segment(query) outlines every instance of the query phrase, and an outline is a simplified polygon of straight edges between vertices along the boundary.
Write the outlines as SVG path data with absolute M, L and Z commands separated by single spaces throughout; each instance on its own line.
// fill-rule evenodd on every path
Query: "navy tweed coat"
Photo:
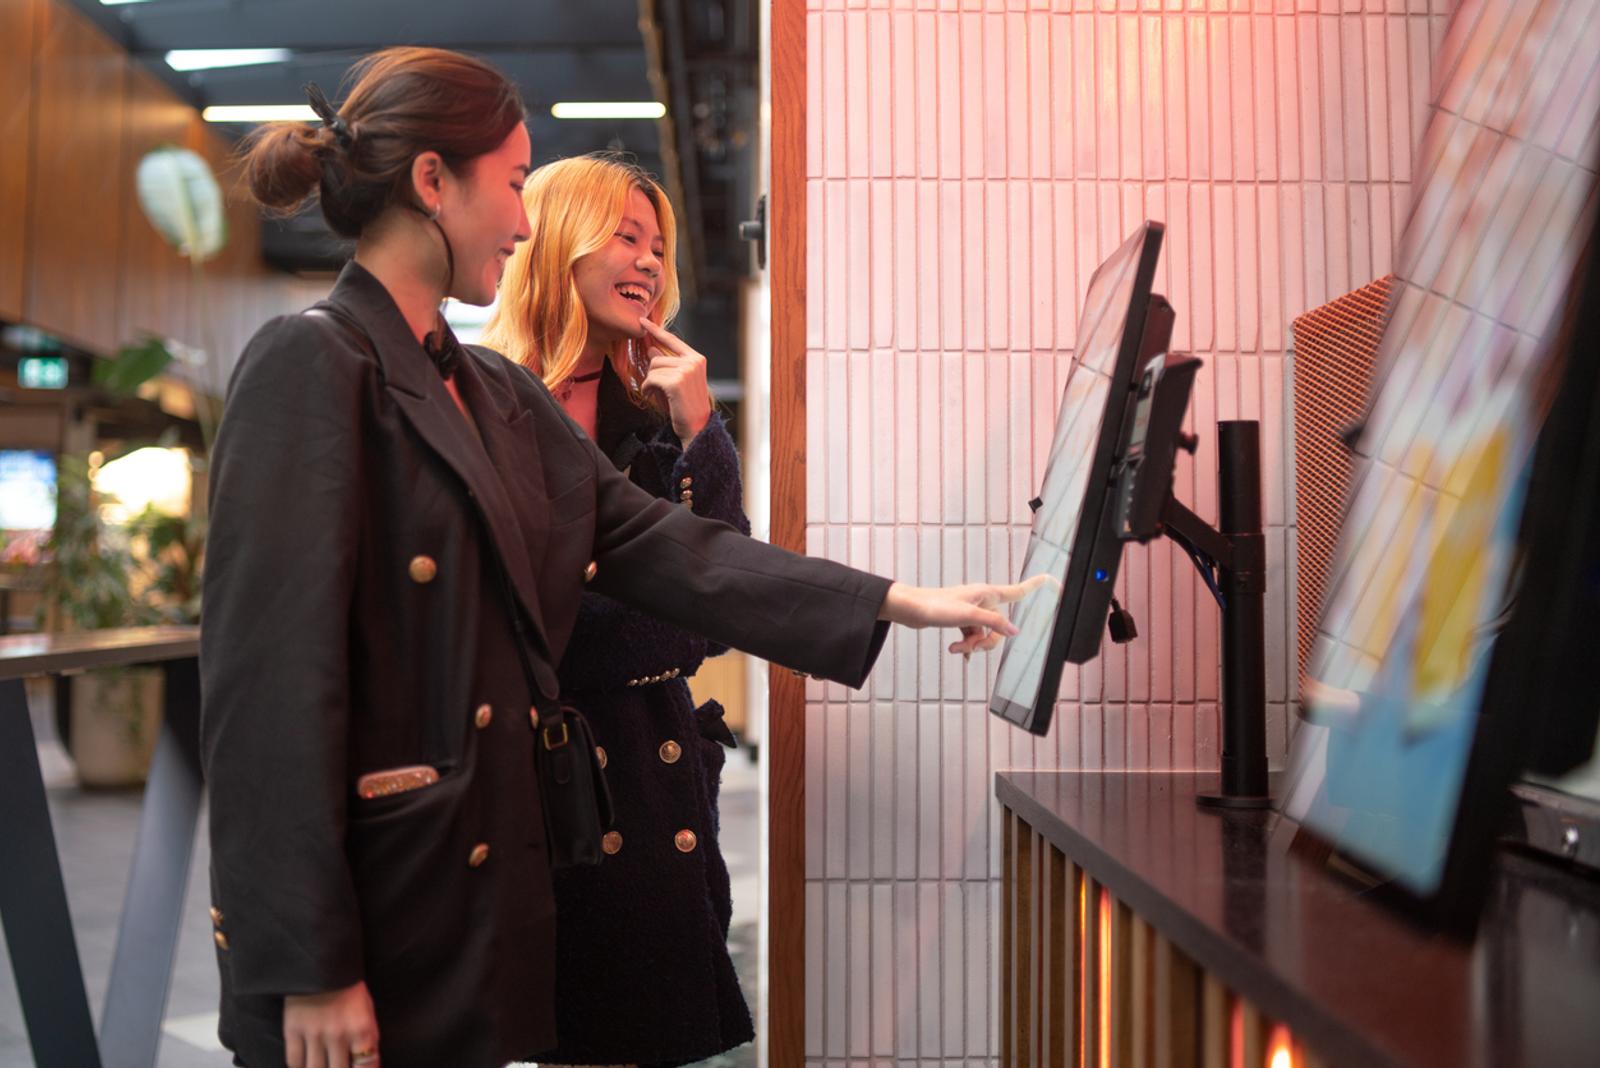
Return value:
M 715 700 L 695 709 L 687 682 L 705 658 L 725 652 L 725 648 L 599 593 L 584 595 L 570 646 L 558 670 L 563 700 L 583 710 L 607 756 L 606 774 L 615 799 L 616 821 L 600 866 L 554 872 L 557 912 L 556 1002 L 558 1047 L 543 1058 L 555 1064 L 680 1064 L 707 1058 L 753 1039 L 753 1025 L 726 946 L 731 910 L 728 872 L 718 845 L 717 795 L 725 748 L 735 743 Z M 602 452 L 641 489 L 749 534 L 736 448 L 720 415 L 714 414 L 685 451 L 667 420 L 634 405 L 608 363 L 599 386 L 596 438 Z

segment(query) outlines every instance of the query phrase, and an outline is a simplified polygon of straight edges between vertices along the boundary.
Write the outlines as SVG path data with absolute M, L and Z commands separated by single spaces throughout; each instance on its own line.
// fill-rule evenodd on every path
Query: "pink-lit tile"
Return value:
M 844 303 L 848 311 L 848 345 L 854 349 L 865 349 L 872 344 L 871 323 L 875 304 L 872 286 L 872 271 L 871 184 L 865 180 L 854 180 L 845 184 L 847 217 L 846 224 L 846 238 L 848 253 L 846 268 L 847 292 Z
M 857 93 L 866 92 L 866 125 L 861 134 L 868 144 L 868 172 L 873 178 L 887 178 L 893 173 L 894 159 L 895 97 L 892 79 L 893 71 L 890 13 L 878 9 L 865 15 L 865 54 L 862 61 L 865 68 L 865 79 L 854 83 L 852 89 Z
M 1049 71 L 1049 88 L 1046 96 L 1040 97 L 1036 88 L 1031 107 L 1036 126 L 1043 122 L 1049 142 L 1049 156 L 1040 153 L 1037 143 L 1034 157 L 1036 170 L 1042 170 L 1041 161 L 1049 160 L 1048 175 L 1059 179 L 1070 178 L 1074 175 L 1073 154 L 1074 121 L 1073 100 L 1073 40 L 1070 19 L 1063 17 L 1046 17 L 1048 32 L 1047 37 L 1030 21 L 1030 44 L 1036 51 L 1048 39 Z M 1049 107 L 1040 107 L 1040 99 L 1048 99 Z
M 892 298 L 894 312 L 892 318 L 886 317 L 881 329 L 875 322 L 874 343 L 879 346 L 890 344 L 899 351 L 914 350 L 917 345 L 917 321 L 920 286 L 925 281 L 918 276 L 924 259 L 918 256 L 919 243 L 933 247 L 934 228 L 924 222 L 917 209 L 917 187 L 913 181 L 900 180 L 874 187 L 873 211 L 877 257 L 882 259 L 882 271 L 890 272 L 888 277 L 883 276 L 875 258 L 874 283 L 876 298 L 880 287 Z
M 945 963 L 939 979 L 944 991 L 941 1001 L 942 1021 L 941 1038 L 945 1055 L 959 1055 L 965 1048 L 965 1023 L 964 1000 L 968 967 L 965 961 L 966 935 L 965 887 L 959 881 L 942 884 L 942 955 Z M 981 963 L 974 964 L 981 969 Z
M 821 28 L 820 43 L 823 85 L 823 175 L 832 178 L 842 178 L 848 173 L 847 51 L 845 19 L 841 14 L 829 13 L 821 17 Z
M 933 100 L 924 101 L 918 60 L 916 16 L 911 11 L 897 10 L 890 15 L 887 50 L 877 52 L 875 62 L 881 64 L 885 56 L 889 57 L 891 84 L 888 91 L 891 96 L 892 128 L 884 127 L 875 131 L 878 137 L 885 137 L 886 130 L 892 143 L 892 174 L 898 178 L 913 177 L 918 171 L 919 106 L 931 109 Z
M 1264 184 L 1255 189 L 1259 248 L 1257 259 L 1259 283 L 1257 291 L 1260 330 L 1257 343 L 1266 350 L 1282 350 L 1285 346 L 1285 322 L 1282 285 L 1282 252 L 1280 228 L 1281 212 L 1277 185 Z
M 1187 66 L 1185 59 L 1187 45 L 1184 19 L 1162 19 L 1163 69 L 1163 92 L 1161 100 L 1165 138 L 1166 175 L 1184 180 L 1190 176 L 1189 159 L 1189 141 L 1190 135 L 1188 113 L 1190 96 Z
M 814 404 L 823 409 L 824 445 L 822 455 L 826 457 L 824 483 L 826 506 L 821 520 L 834 524 L 849 523 L 851 500 L 850 424 L 853 414 L 848 403 L 849 389 L 848 357 L 846 353 L 830 351 L 823 356 L 822 376 L 823 388 L 821 392 L 808 397 L 808 408 Z
M 942 875 L 941 852 L 942 830 L 940 817 L 944 792 L 943 775 L 944 756 L 939 703 L 929 701 L 917 705 L 918 727 L 918 795 L 917 804 L 918 878 L 937 879 Z
M 881 127 L 874 127 L 872 109 L 874 90 L 870 71 L 873 66 L 881 67 L 882 63 L 874 64 L 868 45 L 868 18 L 853 12 L 845 17 L 844 47 L 845 51 L 846 159 L 846 174 L 852 178 L 866 178 L 874 174 L 873 143 L 880 138 Z
M 823 201 L 820 219 L 825 242 L 824 255 L 827 268 L 822 284 L 823 332 L 825 347 L 839 352 L 849 346 L 849 310 L 850 262 L 852 241 L 848 185 L 840 180 L 823 182 Z
M 823 804 L 825 835 L 823 844 L 824 878 L 841 879 L 848 877 L 850 848 L 849 775 L 849 705 L 830 701 L 825 706 L 826 735 L 824 740 Z
M 829 94 L 824 92 L 825 80 L 823 58 L 824 54 L 823 17 L 819 14 L 808 14 L 806 20 L 808 42 L 815 43 L 806 49 L 807 59 L 807 151 L 806 172 L 808 177 L 821 177 L 824 173 L 826 115 L 830 99 Z
M 808 1058 L 819 1058 L 825 1055 L 824 1028 L 824 981 L 827 973 L 825 887 L 821 882 L 807 881 L 805 888 L 805 1053 Z
M 1141 101 L 1140 66 L 1142 44 L 1139 19 L 1129 14 L 1115 18 L 1116 36 L 1117 78 L 1115 90 L 1119 106 L 1117 123 L 1120 148 L 1117 177 L 1136 180 L 1144 177 L 1143 154 L 1144 132 L 1140 129 L 1143 110 Z
M 917 359 L 915 389 L 917 400 L 916 436 L 918 451 L 915 461 L 918 491 L 918 515 L 926 530 L 945 521 L 945 480 L 942 474 L 944 467 L 944 430 L 941 412 L 942 387 L 940 379 L 941 361 L 938 355 L 918 354 Z M 951 448 L 958 451 L 961 443 L 953 442 Z
M 954 120 L 941 117 L 956 114 L 948 110 L 951 102 L 959 100 L 956 69 L 945 67 L 947 33 L 941 31 L 936 14 L 919 10 L 915 15 L 915 48 L 906 56 L 907 78 L 917 101 L 916 146 L 918 175 L 933 178 L 941 173 L 959 174 L 959 167 L 944 170 L 947 150 L 942 139 L 956 136 L 943 129 Z M 935 76 L 939 72 L 945 72 L 943 77 Z
M 1034 105 L 1031 99 L 1027 15 L 1018 11 L 1009 14 L 992 16 L 985 20 L 987 63 L 994 63 L 997 56 L 1000 62 L 1000 106 L 1004 114 L 1005 164 L 1001 174 L 1014 180 L 1032 175 L 1030 107 Z M 1048 98 L 1039 97 L 1036 105 L 1048 114 Z M 997 174 L 991 161 L 991 176 Z
M 1281 73 L 1275 53 L 1273 19 L 1254 19 L 1249 22 L 1249 53 L 1251 57 L 1251 78 L 1253 86 L 1254 172 L 1241 172 L 1241 177 L 1272 181 L 1279 178 L 1276 99 Z M 1236 54 L 1244 55 L 1243 46 Z
M 1189 345 L 1194 352 L 1201 353 L 1213 351 L 1214 325 L 1216 315 L 1214 237 L 1212 222 L 1212 189 L 1207 185 L 1195 184 L 1190 187 L 1188 228 L 1190 260 Z
M 1097 178 L 1121 178 L 1120 140 L 1123 133 L 1120 118 L 1118 19 L 1099 18 L 1094 21 L 1094 76 L 1096 97 L 1094 112 Z M 1136 131 L 1128 128 L 1127 135 L 1136 137 Z
M 1055 339 L 1055 302 L 1063 296 L 1055 290 L 1055 254 L 1054 209 L 1051 184 L 1034 182 L 1024 192 L 1031 200 L 1031 224 L 1028 236 L 1029 258 L 1026 262 L 1028 302 L 1027 344 L 1017 346 L 1037 349 L 1052 347 Z
M 963 55 L 961 25 L 957 18 L 940 17 L 936 24 L 938 43 L 937 77 L 930 80 L 937 91 L 937 110 L 934 117 L 938 130 L 939 159 L 936 174 L 942 177 L 955 177 L 962 174 L 963 98 L 965 94 L 963 79 Z
M 1302 113 L 1301 87 L 1305 84 L 1299 77 L 1298 38 L 1295 19 L 1272 19 L 1271 26 L 1273 36 L 1275 65 L 1273 69 L 1272 85 L 1274 93 L 1278 143 L 1277 167 L 1279 179 L 1286 182 L 1299 180 L 1302 175 L 1301 117 Z
M 1073 95 L 1071 133 L 1073 144 L 1074 175 L 1079 178 L 1094 178 L 1097 173 L 1096 140 L 1096 83 L 1095 20 L 1078 18 L 1071 21 Z
M 916 703 L 902 699 L 895 704 L 894 784 L 895 788 L 895 831 L 892 842 L 895 877 L 901 879 L 916 878 L 916 851 L 918 832 L 917 778 L 919 736 Z
M 970 182 L 960 184 L 962 238 L 965 255 L 961 258 L 963 316 L 965 328 L 960 337 L 953 342 L 955 346 L 970 351 L 978 351 L 984 348 L 986 340 L 985 328 L 988 305 L 989 256 L 993 250 L 993 243 L 1004 231 L 1003 224 L 995 227 L 996 234 L 990 232 L 985 216 L 985 193 L 988 183 Z M 992 312 L 1003 320 L 1003 308 L 995 307 Z M 953 344 L 947 336 L 946 345 Z
M 1324 177 L 1323 147 L 1325 139 L 1321 80 L 1322 54 L 1316 18 L 1293 19 L 1296 35 L 1295 72 L 1298 76 L 1299 137 L 1302 177 L 1308 181 L 1321 181 Z
M 939 1058 L 944 1048 L 941 1022 L 944 1014 L 939 977 L 944 975 L 942 887 L 936 882 L 925 882 L 917 886 L 918 937 L 920 969 L 918 983 L 913 987 L 919 1008 L 919 1054 L 925 1058 Z
M 1167 176 L 1165 125 L 1165 104 L 1169 97 L 1164 81 L 1163 21 L 1157 16 L 1145 16 L 1139 20 L 1140 109 L 1139 127 L 1142 138 L 1142 177 L 1148 181 L 1159 181 Z
M 1233 98 L 1234 59 L 1232 53 L 1229 29 L 1230 19 L 1221 15 L 1213 15 L 1205 20 L 1208 51 L 1205 63 L 1205 73 L 1208 81 L 1207 92 L 1210 114 L 1210 178 L 1221 181 L 1232 179 L 1235 175 L 1233 143 L 1239 135 L 1239 114 Z M 1238 58 L 1240 63 L 1249 63 L 1248 53 Z
M 1241 181 L 1252 181 L 1258 176 L 1256 82 L 1267 77 L 1267 70 L 1257 70 L 1254 61 L 1256 52 L 1252 29 L 1253 20 L 1235 17 L 1228 20 L 1229 37 L 1230 125 L 1232 129 L 1232 176 Z
M 875 480 L 879 477 L 880 460 L 872 455 L 872 444 L 876 438 L 876 425 L 883 422 L 880 412 L 874 408 L 871 377 L 872 357 L 865 352 L 852 352 L 846 355 L 846 377 L 841 391 L 819 399 L 823 403 L 845 409 L 848 413 L 847 436 L 843 442 L 846 467 L 833 469 L 833 478 L 838 479 L 840 470 L 848 472 L 845 481 L 848 487 L 848 522 L 854 524 L 868 523 L 872 517 Z
M 946 276 L 950 273 L 943 264 L 944 255 L 940 245 L 942 229 L 939 182 L 932 180 L 922 180 L 902 191 L 902 196 L 916 216 L 916 257 L 908 266 L 908 275 L 915 290 L 917 303 L 917 329 L 914 339 L 909 337 L 900 342 L 902 348 L 928 350 L 937 349 L 941 342 L 941 298 Z
M 815 522 L 825 516 L 827 504 L 827 482 L 822 463 L 810 462 L 806 466 L 806 490 L 805 515 Z M 827 456 L 827 435 L 826 410 L 822 403 L 810 403 L 806 409 L 806 453 L 808 457 Z M 824 362 L 821 352 L 807 352 L 805 366 L 805 387 L 808 398 L 824 397 Z
M 986 290 L 984 313 L 987 323 L 987 333 L 983 347 L 996 351 L 1017 344 L 1025 344 L 1027 301 L 1026 267 L 1029 236 L 1026 184 L 1019 182 L 989 182 L 984 184 L 985 218 L 984 262 Z M 1023 340 L 1011 340 L 1011 330 L 1018 321 L 1019 307 L 1023 322 Z M 1019 255 L 1024 266 L 1022 270 L 1015 270 Z
M 966 261 L 974 256 L 981 258 L 981 244 L 968 250 L 963 241 L 962 214 L 962 185 L 956 182 L 939 182 L 936 186 L 938 193 L 940 248 L 939 290 L 941 295 L 942 317 L 941 337 L 943 348 L 964 348 L 963 323 L 963 281 Z
M 806 850 L 805 867 L 807 879 L 821 879 L 825 874 L 826 826 L 825 822 L 827 721 L 825 706 L 809 701 L 805 706 L 805 828 Z
M 1053 239 L 1055 278 L 1052 296 L 1054 303 L 1056 348 L 1067 351 L 1075 346 L 1076 324 L 1080 300 L 1079 279 L 1088 277 L 1078 273 L 1079 249 L 1084 231 L 1080 229 L 1076 202 L 1087 189 L 1080 184 L 1055 183 L 1052 188 L 1054 235 Z
M 901 239 L 915 243 L 914 231 L 901 236 L 896 232 L 895 201 L 895 184 L 887 180 L 875 180 L 866 184 L 869 203 L 871 244 L 870 253 L 870 301 L 869 343 L 870 347 L 886 349 L 894 345 L 896 320 L 901 311 L 895 285 L 896 242 Z
M 1325 187 L 1319 184 L 1309 183 L 1302 188 L 1302 255 L 1305 273 L 1304 300 L 1308 309 L 1319 306 L 1336 294 L 1329 290 L 1328 267 L 1329 258 L 1328 243 L 1337 240 L 1327 223 L 1328 216 L 1325 205 Z
M 961 441 L 966 461 L 966 477 L 964 481 L 964 515 L 969 523 L 983 523 L 988 517 L 988 485 L 990 473 L 989 445 L 993 435 L 1004 432 L 1002 428 L 994 427 L 989 417 L 989 395 L 1004 383 L 991 383 L 989 377 L 990 358 L 983 354 L 967 354 L 958 358 L 964 382 L 961 404 L 947 410 L 952 414 L 959 413 L 960 429 L 950 428 L 951 435 Z M 969 581 L 965 573 L 954 581 Z
M 1212 286 L 1215 315 L 1214 349 L 1220 352 L 1238 352 L 1238 321 L 1239 307 L 1237 293 L 1240 282 L 1236 261 L 1239 235 L 1235 227 L 1234 188 L 1230 185 L 1216 185 L 1211 191 L 1212 218 L 1211 223 L 1213 266 Z
M 1259 359 L 1261 402 L 1261 462 L 1264 523 L 1280 527 L 1288 522 L 1289 485 L 1293 472 L 1292 443 L 1290 439 L 1285 358 L 1275 353 L 1265 353 Z
M 918 518 L 919 469 L 925 461 L 920 453 L 918 437 L 918 397 L 917 380 L 920 356 L 916 353 L 899 351 L 889 356 L 892 367 L 892 402 L 886 410 L 893 412 L 894 471 L 895 495 L 892 521 L 902 525 L 915 524 Z M 910 690 L 902 688 L 902 693 Z
M 826 225 L 825 198 L 826 183 L 820 180 L 808 180 L 806 184 L 807 217 L 806 224 L 806 245 L 807 267 L 806 291 L 809 297 L 806 301 L 806 344 L 809 349 L 821 349 L 826 343 L 824 328 L 828 270 L 832 265 L 829 255 L 831 235 Z

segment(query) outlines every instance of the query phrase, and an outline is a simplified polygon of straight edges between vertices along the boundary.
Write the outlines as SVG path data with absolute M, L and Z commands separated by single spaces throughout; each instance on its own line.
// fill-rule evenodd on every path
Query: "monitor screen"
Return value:
M 0 450 L 0 530 L 11 532 L 36 532 L 53 530 L 56 516 L 56 465 L 54 457 L 50 452 L 38 450 L 9 450 Z
M 1496 3 L 1468 0 L 1454 14 L 1440 50 L 1437 96 L 1419 154 L 1418 186 L 1399 254 L 1391 316 L 1378 356 L 1379 375 L 1356 455 L 1344 526 L 1308 669 L 1302 724 L 1295 739 L 1284 809 L 1351 858 L 1420 900 L 1443 894 L 1452 848 L 1463 847 L 1462 815 L 1504 787 L 1471 780 L 1491 646 L 1508 606 L 1529 462 L 1541 418 L 1555 335 L 1588 232 L 1595 189 L 1594 154 L 1600 67 L 1600 20 L 1561 2 Z M 1471 836 L 1486 839 L 1491 828 L 1471 828 Z
M 1064 659 L 1083 663 L 1098 651 L 1120 553 L 1106 493 L 1144 339 L 1150 291 L 1164 227 L 1147 221 L 1102 263 L 1091 278 L 1077 332 L 1078 348 L 1063 394 L 1021 576 L 1023 581 L 1044 577 L 1012 610 L 1011 617 L 1020 632 L 1005 642 L 990 703 L 990 711 L 1039 734 L 1047 730 Z M 1164 327 L 1170 333 L 1169 312 Z

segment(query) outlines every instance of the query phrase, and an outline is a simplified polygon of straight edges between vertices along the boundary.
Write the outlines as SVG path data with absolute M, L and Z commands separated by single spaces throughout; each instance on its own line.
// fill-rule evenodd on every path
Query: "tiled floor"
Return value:
M 46 716 L 36 708 L 35 722 L 50 799 L 52 816 L 91 1006 L 98 1020 L 116 937 L 116 929 L 138 821 L 140 795 L 132 793 L 88 793 L 75 786 L 70 764 L 53 738 Z M 159 1061 L 160 1068 L 222 1068 L 232 1062 L 215 1042 L 217 982 L 207 909 L 205 831 L 203 826 L 189 882 L 189 890 Z M 757 798 L 755 769 L 737 756 L 729 762 L 722 793 L 722 834 L 734 886 L 735 914 L 730 943 L 746 995 L 753 1003 L 756 989 Z M 0 1068 L 24 1068 L 33 1064 L 9 965 L 0 969 Z M 755 1064 L 754 1046 L 749 1045 L 705 1063 L 720 1068 L 746 1068 Z

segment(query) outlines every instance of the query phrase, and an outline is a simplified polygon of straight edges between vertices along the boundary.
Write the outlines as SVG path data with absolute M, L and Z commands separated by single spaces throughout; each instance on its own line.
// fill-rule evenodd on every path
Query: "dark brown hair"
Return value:
M 475 159 L 499 147 L 527 114 L 516 87 L 494 67 L 471 56 L 436 48 L 398 47 L 375 52 L 359 61 L 345 79 L 355 84 L 338 111 L 339 131 L 324 124 L 281 122 L 265 124 L 247 138 L 241 150 L 250 189 L 257 202 L 276 213 L 293 213 L 315 194 L 333 232 L 354 239 L 393 203 L 411 203 L 411 164 L 418 154 L 435 150 L 454 174 L 468 176 Z

